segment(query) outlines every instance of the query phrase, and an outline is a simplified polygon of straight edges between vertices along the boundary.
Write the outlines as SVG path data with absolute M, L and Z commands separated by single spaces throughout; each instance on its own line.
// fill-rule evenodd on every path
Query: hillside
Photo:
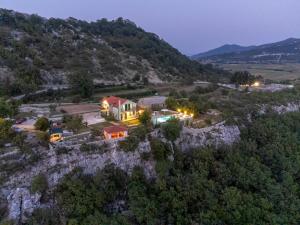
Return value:
M 208 55 L 204 57 L 198 57 L 197 59 L 200 61 L 219 63 L 252 63 L 264 64 L 269 63 L 300 63 L 300 39 L 291 38 L 286 40 L 274 43 L 257 46 L 251 48 L 245 51 L 234 51 L 229 53 L 221 54 Z
M 0 78 L 7 93 L 13 95 L 35 90 L 42 85 L 55 85 L 68 83 L 69 77 L 76 73 L 92 76 L 96 83 L 123 83 L 148 81 L 154 83 L 159 83 L 165 81 L 180 81 L 188 79 L 213 79 L 217 77 L 218 71 L 190 60 L 155 34 L 146 32 L 130 21 L 121 18 L 111 21 L 104 19 L 93 22 L 82 21 L 72 18 L 66 20 L 50 18 L 46 19 L 36 15 L 29 15 L 1 9 L 0 14 Z
M 208 57 L 213 56 L 222 55 L 228 53 L 237 53 L 249 50 L 255 48 L 255 46 L 252 46 L 246 47 L 234 44 L 227 44 L 218 48 L 211 50 L 208 51 L 203 53 L 197 54 L 191 57 L 193 59 L 199 59 Z

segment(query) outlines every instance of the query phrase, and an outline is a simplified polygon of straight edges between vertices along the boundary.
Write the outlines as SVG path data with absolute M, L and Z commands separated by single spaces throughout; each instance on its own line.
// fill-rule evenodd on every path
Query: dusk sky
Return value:
M 57 17 L 62 18 L 73 17 L 90 21 L 102 18 L 114 19 L 118 17 L 128 18 L 147 31 L 155 33 L 175 47 L 184 53 L 190 55 L 211 49 L 229 43 L 229 44 L 254 45 L 278 41 L 291 37 L 300 38 L 300 0 L 80 0 L 0 0 L 0 7 L 27 13 L 34 13 L 46 17 Z

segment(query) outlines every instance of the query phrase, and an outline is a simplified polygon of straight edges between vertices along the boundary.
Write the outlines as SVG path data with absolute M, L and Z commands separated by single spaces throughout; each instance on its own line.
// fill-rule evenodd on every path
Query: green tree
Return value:
M 77 72 L 79 73 L 75 73 L 69 76 L 69 81 L 74 93 L 78 94 L 79 93 L 81 97 L 86 98 L 88 98 L 92 96 L 94 91 L 94 87 L 93 80 L 91 75 L 85 72 Z
M 139 114 L 139 120 L 142 124 L 146 126 L 150 124 L 151 120 L 151 112 L 149 110 L 145 110 L 140 116 Z
M 13 121 L 5 120 L 0 118 L 0 146 L 4 144 L 6 141 L 10 141 L 15 135 L 15 134 L 12 130 L 11 128 L 13 123 L 11 122 Z
M 34 210 L 34 211 L 29 219 L 26 223 L 26 225 L 58 225 L 63 223 L 60 221 L 60 217 L 59 214 L 56 209 L 50 208 L 41 208 Z
M 7 117 L 11 117 L 17 114 L 18 110 L 19 103 L 15 101 L 10 101 L 10 102 L 3 100 L 5 99 L 0 98 L 0 118 L 3 117 L 3 118 Z
M 154 138 L 150 140 L 151 151 L 153 156 L 155 160 L 163 160 L 167 159 L 167 157 L 170 153 L 170 151 L 163 142 L 158 139 Z
M 22 132 L 23 133 L 17 133 L 13 138 L 13 143 L 14 143 L 19 147 L 22 149 L 25 145 L 25 140 L 27 136 L 26 134 Z
M 65 117 L 64 121 L 66 125 L 67 129 L 71 130 L 72 131 L 77 133 L 83 126 L 83 120 L 82 116 L 71 116 L 69 117 Z
M 49 142 L 50 137 L 48 132 L 41 131 L 36 133 L 37 138 L 40 142 L 46 146 L 50 143 Z
M 49 120 L 45 117 L 40 117 L 40 119 L 39 117 L 34 125 L 36 130 L 45 131 L 47 131 L 49 129 L 50 125 Z
M 178 101 L 173 97 L 168 97 L 165 102 L 166 105 L 168 109 L 177 110 L 178 106 L 179 108 L 179 104 Z
M 235 72 L 233 76 L 231 78 L 231 82 L 238 85 L 251 85 L 255 82 L 256 78 L 255 76 L 251 74 L 247 71 L 237 71 L 239 72 Z
M 38 193 L 43 194 L 47 191 L 48 187 L 48 182 L 47 178 L 44 174 L 41 174 L 37 175 L 37 176 L 33 178 L 31 185 L 31 192 L 34 193 Z
M 174 119 L 175 120 L 170 120 L 166 123 L 162 125 L 162 129 L 165 137 L 170 141 L 175 141 L 180 135 L 181 128 L 180 124 L 178 120 Z

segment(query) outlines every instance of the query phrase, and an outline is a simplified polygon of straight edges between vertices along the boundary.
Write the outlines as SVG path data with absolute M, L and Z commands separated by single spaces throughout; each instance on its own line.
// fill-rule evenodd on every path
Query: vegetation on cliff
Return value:
M 50 216 L 54 213 L 67 220 L 69 224 L 154 224 L 239 224 L 243 225 L 252 224 L 298 224 L 300 217 L 299 211 L 300 203 L 300 186 L 299 179 L 300 157 L 300 113 L 291 113 L 280 117 L 276 115 L 266 115 L 258 118 L 242 132 L 242 139 L 237 145 L 218 150 L 209 148 L 192 150 L 187 154 L 175 149 L 174 162 L 165 157 L 159 157 L 158 176 L 156 180 L 146 180 L 142 168 L 136 168 L 130 176 L 111 165 L 100 171 L 94 176 L 87 176 L 78 171 L 66 176 L 57 189 L 56 196 L 58 204 L 57 209 L 51 209 Z M 46 221 L 50 224 L 58 223 L 58 216 L 51 217 L 54 222 L 50 223 L 47 214 L 36 211 L 28 224 L 42 224 L 38 221 Z M 164 149 L 163 145 L 154 140 L 153 148 Z M 162 151 L 154 150 L 153 154 Z

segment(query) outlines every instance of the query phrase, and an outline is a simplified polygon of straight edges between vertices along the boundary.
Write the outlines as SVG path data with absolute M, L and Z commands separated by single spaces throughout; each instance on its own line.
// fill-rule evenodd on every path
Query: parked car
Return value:
M 21 124 L 27 120 L 26 118 L 19 118 L 21 119 L 16 119 L 15 124 Z

